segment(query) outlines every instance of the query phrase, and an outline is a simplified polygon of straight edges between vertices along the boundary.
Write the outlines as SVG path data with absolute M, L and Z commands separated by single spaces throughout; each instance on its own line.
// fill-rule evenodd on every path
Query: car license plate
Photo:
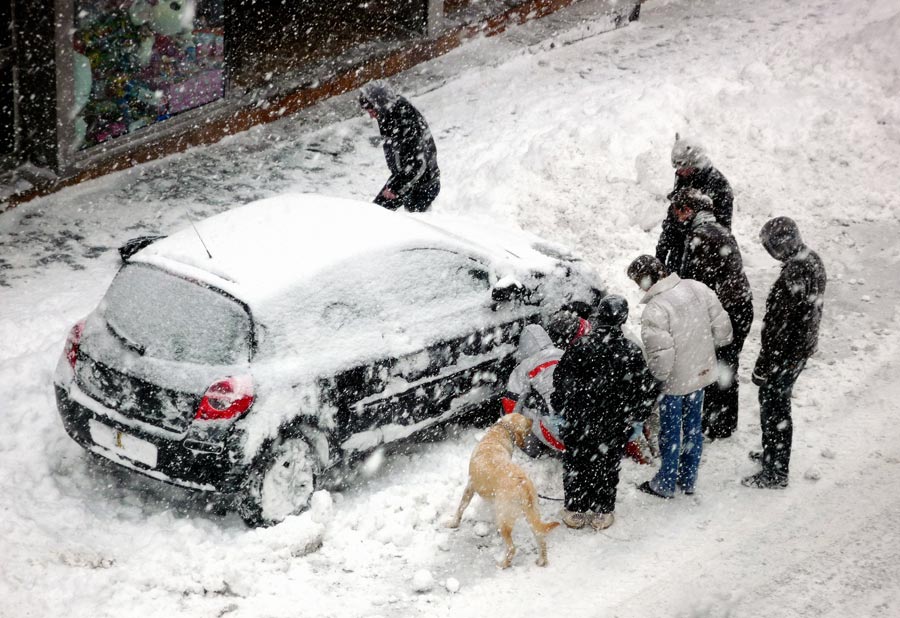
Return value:
M 158 450 L 156 446 L 151 443 L 91 419 L 89 425 L 91 438 L 96 444 L 130 460 L 142 463 L 154 469 L 157 464 Z

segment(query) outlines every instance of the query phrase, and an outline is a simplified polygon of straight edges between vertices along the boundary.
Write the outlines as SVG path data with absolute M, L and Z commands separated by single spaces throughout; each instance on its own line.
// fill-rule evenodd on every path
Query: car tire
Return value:
M 314 456 L 307 441 L 300 437 L 288 437 L 278 439 L 258 457 L 243 484 L 241 496 L 237 506 L 238 513 L 249 527 L 267 527 L 279 523 L 289 516 L 299 514 L 308 508 L 311 497 L 316 488 L 318 471 Z

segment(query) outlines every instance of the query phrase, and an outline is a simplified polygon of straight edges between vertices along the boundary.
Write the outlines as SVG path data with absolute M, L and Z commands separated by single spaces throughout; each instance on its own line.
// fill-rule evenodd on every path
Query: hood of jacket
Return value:
M 681 282 L 681 278 L 676 273 L 672 273 L 666 277 L 656 282 L 645 294 L 640 303 L 647 303 L 655 296 L 665 291 L 673 288 Z
M 693 218 L 691 224 L 691 228 L 695 229 L 707 223 L 715 223 L 717 220 L 715 214 L 709 210 L 703 210 L 696 213 Z
M 385 82 L 379 80 L 368 83 L 361 88 L 360 95 L 361 101 L 365 101 L 380 114 L 391 110 L 398 100 L 400 95 L 389 85 Z
M 529 324 L 524 328 L 519 340 L 519 344 L 516 353 L 518 363 L 546 348 L 553 348 L 554 346 L 549 336 L 542 326 L 535 324 Z

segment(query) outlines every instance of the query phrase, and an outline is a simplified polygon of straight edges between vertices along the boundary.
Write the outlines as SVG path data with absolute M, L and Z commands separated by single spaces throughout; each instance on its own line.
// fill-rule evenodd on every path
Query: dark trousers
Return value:
M 778 476 L 788 477 L 792 442 L 791 395 L 794 384 L 805 366 L 806 360 L 801 360 L 786 365 L 773 373 L 759 389 L 760 416 L 762 436 L 763 457 L 762 461 L 763 471 Z
M 749 301 L 731 309 L 729 313 L 733 331 L 733 340 L 731 344 L 717 350 L 717 359 L 720 365 L 728 366 L 729 375 L 710 385 L 704 389 L 703 432 L 711 439 L 727 438 L 737 429 L 738 419 L 739 383 L 738 377 L 739 357 L 753 320 L 753 309 L 752 302 Z
M 621 463 L 628 432 L 623 428 L 619 436 L 614 436 L 604 443 L 563 438 L 567 448 L 563 455 L 565 507 L 568 511 L 580 512 L 610 513 L 614 512 Z
M 396 210 L 400 208 L 404 208 L 410 212 L 422 212 L 427 211 L 440 192 L 440 181 L 438 180 L 426 186 L 417 186 L 407 193 L 394 199 L 388 199 L 383 197 L 380 192 L 373 202 L 389 210 Z

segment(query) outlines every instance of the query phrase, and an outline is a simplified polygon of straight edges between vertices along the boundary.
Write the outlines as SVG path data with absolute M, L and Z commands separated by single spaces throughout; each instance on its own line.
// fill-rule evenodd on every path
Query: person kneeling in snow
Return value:
M 565 502 L 563 521 L 570 528 L 580 528 L 589 523 L 596 531 L 612 526 L 621 460 L 632 422 L 645 420 L 650 413 L 657 394 L 657 384 L 648 370 L 639 346 L 625 337 L 621 329 L 628 316 L 628 303 L 622 296 L 608 295 L 599 302 L 590 334 L 578 340 L 561 358 L 554 375 L 554 391 L 550 401 L 555 408 L 561 411 L 564 421 L 560 432 L 566 447 L 563 457 Z
M 553 391 L 553 373 L 564 352 L 555 347 L 548 334 L 539 324 L 528 324 L 523 330 L 516 353 L 518 363 L 510 375 L 506 392 L 501 400 L 503 414 L 519 413 L 533 420 L 532 431 L 522 450 L 532 458 L 548 452 L 561 453 L 566 449 L 559 437 L 559 428 L 560 418 L 550 404 L 550 397 Z
M 361 106 L 378 124 L 383 141 L 384 154 L 391 176 L 373 202 L 390 210 L 396 210 L 402 207 L 412 212 L 426 212 L 440 191 L 440 173 L 437 162 L 436 146 L 424 117 L 407 99 L 397 93 L 384 82 L 376 81 L 367 84 L 361 89 L 359 100 Z

